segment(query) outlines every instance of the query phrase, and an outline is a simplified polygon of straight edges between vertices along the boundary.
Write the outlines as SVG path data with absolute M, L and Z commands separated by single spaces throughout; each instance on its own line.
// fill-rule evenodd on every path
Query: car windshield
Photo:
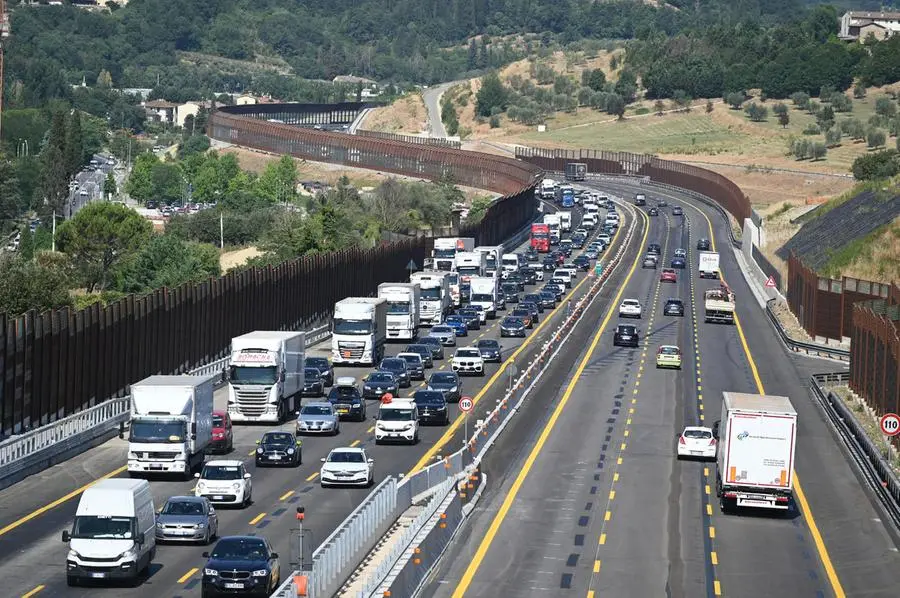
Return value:
M 290 433 L 276 432 L 268 433 L 263 436 L 261 444 L 284 445 L 290 445 L 296 442 L 295 438 Z
M 528 310 L 524 309 L 516 309 L 512 311 L 512 316 L 519 318 L 523 318 L 528 317 L 530 316 L 530 312 Z
M 397 314 L 404 315 L 409 314 L 410 310 L 409 302 L 399 302 L 389 301 L 387 305 L 388 305 L 387 314 Z
M 220 415 L 213 415 L 212 424 L 214 428 L 222 428 L 225 426 L 224 417 Z
M 268 559 L 268 551 L 264 543 L 260 540 L 243 538 L 228 538 L 219 541 L 211 554 L 211 558 L 220 560 L 231 561 L 260 561 Z
M 456 354 L 457 357 L 472 358 L 476 358 L 480 357 L 480 352 L 476 349 L 459 349 Z
M 411 345 L 407 347 L 407 351 L 413 353 L 419 354 L 420 356 L 430 354 L 430 347 L 420 344 L 418 345 Z
M 142 420 L 138 418 L 132 420 L 130 428 L 130 434 L 129 441 L 137 443 L 180 443 L 184 441 L 186 430 L 186 422 L 178 420 L 170 421 L 148 420 Z
M 334 451 L 329 454 L 327 461 L 331 463 L 363 463 L 364 459 L 362 453 L 354 451 Z
M 518 326 L 523 325 L 523 321 L 517 317 L 508 317 L 504 319 L 504 324 L 510 326 Z
M 202 480 L 232 480 L 241 479 L 242 475 L 239 466 L 210 465 L 205 465 L 201 475 Z
M 380 368 L 387 370 L 400 370 L 404 369 L 405 365 L 405 361 L 401 359 L 397 358 L 392 358 L 390 359 L 384 359 L 381 364 Z
M 680 350 L 675 347 L 661 347 L 659 351 L 660 354 L 669 355 L 676 355 L 680 354 Z
M 686 429 L 683 433 L 683 437 L 691 439 L 711 439 L 712 437 L 711 432 L 706 430 Z
M 498 341 L 494 340 L 479 340 L 476 346 L 482 349 L 496 349 L 500 347 Z
M 236 384 L 271 385 L 275 383 L 277 375 L 277 366 L 271 366 L 253 367 L 247 366 L 231 366 L 229 376 L 231 383 Z
M 412 365 L 417 366 L 421 364 L 421 356 L 417 355 L 402 355 L 400 358 L 407 362 L 408 365 Z
M 386 373 L 373 373 L 368 376 L 367 382 L 372 383 L 393 383 L 394 379 L 393 375 Z
M 329 364 L 327 359 L 322 357 L 316 358 L 310 357 L 305 359 L 307 366 L 315 368 L 323 372 L 329 370 Z
M 448 384 L 455 385 L 457 382 L 457 378 L 455 374 L 451 373 L 434 373 L 430 379 L 429 384 Z
M 301 415 L 324 416 L 328 415 L 332 415 L 332 410 L 330 407 L 317 405 L 310 405 L 304 406 L 301 410 Z
M 427 404 L 431 405 L 436 404 L 441 404 L 445 403 L 442 392 L 426 391 L 419 391 L 414 396 L 414 401 L 418 404 Z
M 453 332 L 451 328 L 447 326 L 434 326 L 432 329 L 432 333 L 437 334 L 449 334 Z
M 321 378 L 321 374 L 318 369 L 312 368 L 305 368 L 304 373 L 305 380 L 311 382 L 317 381 Z
M 134 517 L 120 517 L 105 515 L 97 516 L 76 516 L 72 532 L 72 537 L 78 539 L 129 539 L 133 537 L 135 525 Z
M 357 320 L 335 319 L 334 322 L 333 333 L 340 335 L 367 335 L 371 333 L 372 329 L 372 322 L 369 320 Z
M 439 300 L 441 297 L 441 289 L 438 287 L 434 287 L 432 288 L 422 288 L 420 291 L 420 299 L 433 300 Z
M 681 301 L 677 299 L 671 299 L 667 300 L 667 305 L 681 306 Z
M 413 411 L 412 409 L 382 408 L 378 417 L 378 419 L 386 421 L 406 421 L 412 419 Z
M 329 393 L 329 399 L 340 399 L 355 398 L 359 395 L 358 391 L 356 387 L 348 387 L 334 387 Z
M 203 504 L 200 501 L 168 500 L 161 512 L 164 515 L 195 515 L 200 516 L 205 515 Z
M 420 339 L 422 344 L 430 347 L 432 346 L 436 346 L 440 345 L 438 339 L 426 337 L 421 339 Z
M 635 328 L 630 326 L 620 326 L 619 328 L 619 332 L 623 334 L 632 334 L 635 332 Z
M 477 294 L 473 294 L 471 298 L 472 301 L 480 301 L 489 302 L 493 301 L 493 296 L 490 294 L 486 294 L 481 293 Z
M 449 323 L 462 324 L 464 323 L 464 319 L 461 316 L 457 315 L 453 315 L 446 318 L 445 319 L 445 323 Z
M 625 300 L 624 302 L 623 300 L 623 305 L 629 306 L 632 307 L 639 306 L 639 302 L 635 300 Z

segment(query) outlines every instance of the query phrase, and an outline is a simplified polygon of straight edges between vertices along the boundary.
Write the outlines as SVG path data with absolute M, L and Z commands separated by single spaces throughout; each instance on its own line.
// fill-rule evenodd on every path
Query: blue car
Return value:
M 468 336 L 468 326 L 465 318 L 458 315 L 451 315 L 446 318 L 444 324 L 454 329 L 455 333 L 457 337 L 463 337 Z

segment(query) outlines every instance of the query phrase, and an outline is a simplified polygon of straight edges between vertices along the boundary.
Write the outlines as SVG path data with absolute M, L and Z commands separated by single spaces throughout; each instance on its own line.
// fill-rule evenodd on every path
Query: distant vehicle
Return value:
M 668 298 L 665 303 L 663 311 L 665 315 L 680 316 L 684 316 L 684 305 L 681 299 L 675 298 Z
M 363 397 L 366 399 L 376 399 L 380 400 L 386 393 L 395 396 L 399 395 L 399 385 L 396 378 L 393 373 L 385 371 L 378 371 L 368 374 L 363 380 Z
M 231 595 L 236 591 L 235 585 L 239 585 L 246 594 L 265 596 L 272 594 L 280 585 L 280 563 L 278 554 L 274 552 L 266 539 L 258 536 L 228 536 L 220 539 L 211 553 L 204 551 L 203 556 L 208 559 L 203 569 L 201 592 L 203 596 L 222 595 Z
M 659 199 L 657 202 L 658 207 L 660 208 L 667 207 L 668 205 L 667 201 L 664 199 Z
M 477 341 L 476 346 L 486 362 L 495 362 L 499 363 L 503 361 L 502 356 L 502 349 L 500 343 L 494 339 L 482 339 Z
M 686 250 L 682 248 L 676 248 L 674 251 L 674 257 L 686 258 L 687 256 Z
M 615 330 L 613 342 L 614 346 L 622 346 L 639 347 L 639 333 L 634 325 L 619 324 Z
M 426 386 L 426 390 L 434 390 L 443 392 L 446 397 L 448 402 L 458 402 L 461 396 L 461 382 L 458 374 L 451 372 L 435 372 L 430 377 Z
M 657 243 L 650 243 L 647 249 L 647 253 L 650 254 L 661 255 L 661 246 Z
M 642 308 L 640 302 L 636 299 L 624 299 L 619 306 L 619 317 L 638 318 L 639 320 L 642 316 Z
M 429 337 L 438 339 L 443 346 L 455 347 L 456 343 L 456 332 L 454 328 L 446 325 L 437 325 L 432 327 L 429 333 Z
M 206 545 L 210 543 L 212 539 L 218 536 L 218 515 L 209 500 L 203 497 L 187 496 L 174 496 L 169 498 L 157 516 L 155 534 L 157 543 L 168 542 L 196 542 Z
M 432 424 L 449 425 L 450 419 L 448 404 L 444 395 L 441 391 L 419 390 L 414 394 L 413 399 L 417 406 L 419 411 L 419 419 L 422 424 Z
M 481 330 L 481 319 L 479 310 L 475 308 L 467 308 L 469 307 L 458 310 L 457 315 L 464 320 L 469 330 Z
M 223 410 L 214 410 L 212 416 L 212 439 L 207 448 L 207 453 L 213 452 L 230 453 L 233 449 L 233 428 L 231 419 L 227 412 Z
M 521 319 L 527 329 L 533 328 L 534 320 L 531 314 L 530 310 L 519 308 L 515 308 L 510 315 L 512 317 Z
M 304 370 L 304 384 L 302 392 L 302 397 L 310 397 L 317 398 L 324 395 L 324 386 L 321 373 L 317 368 L 311 367 L 306 367 Z
M 533 324 L 537 324 L 539 321 L 540 316 L 539 316 L 541 309 L 538 304 L 532 301 L 524 301 L 520 303 L 518 309 L 514 310 L 512 315 L 516 315 L 516 311 L 522 310 L 530 314 L 531 319 Z
M 214 503 L 231 504 L 246 507 L 252 503 L 252 491 L 251 474 L 247 472 L 242 461 L 236 460 L 214 460 L 205 462 L 202 472 L 194 475 L 197 480 L 194 494 L 199 497 L 204 496 Z
M 646 256 L 642 262 L 642 268 L 656 269 L 657 265 L 657 260 L 652 256 Z
M 258 468 L 264 465 L 278 465 L 299 466 L 302 462 L 302 442 L 289 432 L 277 431 L 272 431 L 264 434 L 262 438 L 257 442 L 258 447 L 256 451 L 255 463 Z
M 685 269 L 686 265 L 685 259 L 681 257 L 675 257 L 671 260 L 670 267 L 676 269 Z
M 525 323 L 521 318 L 513 316 L 507 316 L 500 322 L 500 333 L 501 337 L 515 336 L 524 337 L 527 335 Z
M 384 398 L 379 407 L 379 412 L 376 417 L 375 432 L 375 441 L 376 445 L 394 441 L 416 445 L 419 441 L 419 431 L 418 408 L 415 402 L 411 399 L 390 399 Z
M 333 435 L 337 435 L 340 430 L 339 416 L 330 402 L 310 402 L 302 406 L 297 413 L 297 434 L 308 434 L 325 433 Z
M 307 356 L 305 360 L 305 366 L 318 369 L 322 376 L 323 384 L 327 387 L 333 386 L 334 382 L 334 368 L 326 357 L 317 357 Z
M 468 337 L 468 327 L 466 319 L 458 315 L 452 315 L 445 318 L 444 325 L 453 328 L 454 331 L 457 337 Z
M 398 382 L 401 388 L 409 388 L 411 385 L 411 377 L 407 363 L 404 359 L 396 357 L 389 357 L 382 360 L 378 368 L 379 371 L 385 371 L 394 375 Z
M 418 353 L 410 352 L 402 352 L 397 355 L 397 357 L 406 361 L 408 371 L 411 379 L 414 380 L 425 380 L 425 367 L 423 359 Z
M 443 344 L 439 338 L 427 336 L 418 340 L 418 344 L 425 345 L 431 349 L 433 360 L 443 360 L 445 356 L 445 352 Z
M 334 485 L 369 486 L 374 484 L 375 474 L 374 470 L 375 464 L 374 459 L 368 457 L 365 449 L 357 447 L 342 447 L 333 449 L 327 456 L 321 460 L 323 464 L 320 470 L 320 483 L 323 488 Z
M 457 349 L 451 363 L 451 367 L 452 371 L 458 374 L 472 374 L 480 376 L 484 376 L 485 372 L 485 363 L 483 358 L 479 349 L 470 347 L 465 347 Z
M 649 208 L 648 211 L 648 215 L 651 216 L 658 216 L 659 213 L 657 208 Z
M 364 421 L 366 418 L 366 404 L 356 383 L 356 379 L 352 377 L 338 377 L 336 384 L 330 391 L 328 395 L 328 400 L 334 407 L 335 411 L 339 417 L 353 418 L 357 421 Z
M 677 448 L 677 455 L 678 459 L 689 457 L 712 460 L 716 459 L 717 449 L 717 443 L 713 435 L 713 431 L 711 428 L 698 426 L 686 426 L 679 437 Z
M 682 354 L 679 347 L 672 345 L 661 345 L 658 349 L 656 357 L 656 368 L 670 368 L 681 369 L 682 363 Z
M 663 269 L 660 276 L 660 282 L 664 282 L 675 283 L 677 282 L 677 275 L 674 269 Z
M 406 353 L 417 353 L 421 358 L 425 368 L 432 368 L 434 364 L 433 354 L 431 349 L 428 345 L 420 343 L 415 343 L 407 346 L 405 350 Z
M 674 206 L 672 209 L 672 215 L 675 216 L 683 216 L 683 210 L 682 208 L 678 206 Z
M 698 240 L 696 248 L 700 251 L 710 251 L 710 243 L 709 239 L 702 238 Z

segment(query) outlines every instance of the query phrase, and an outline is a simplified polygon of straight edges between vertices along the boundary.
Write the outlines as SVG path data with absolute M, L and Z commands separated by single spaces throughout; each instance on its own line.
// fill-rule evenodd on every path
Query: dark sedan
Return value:
M 328 359 L 324 357 L 306 357 L 305 362 L 305 367 L 315 368 L 319 370 L 322 376 L 324 386 L 329 387 L 334 385 L 334 370 L 332 365 Z
M 684 316 L 684 305 L 681 299 L 674 298 L 667 299 L 663 310 L 665 315 L 680 316 Z
M 551 256 L 547 256 L 549 257 L 545 257 L 542 263 L 542 269 L 545 271 L 550 271 L 555 270 L 558 262 L 556 258 Z
M 506 282 L 501 287 L 504 298 L 506 303 L 519 303 L 519 294 L 520 290 L 518 284 Z
M 220 539 L 212 551 L 203 553 L 203 557 L 209 560 L 204 564 L 201 591 L 203 598 L 214 598 L 220 596 L 246 595 L 269 596 L 277 589 L 280 583 L 280 568 L 279 555 L 274 552 L 266 539 L 259 536 L 228 536 Z
M 513 316 L 507 316 L 500 322 L 500 333 L 501 337 L 524 337 L 527 335 L 525 322 L 521 318 Z
M 256 449 L 255 460 L 256 466 L 273 465 L 299 466 L 302 462 L 302 454 L 301 441 L 289 432 L 273 431 L 265 433 L 261 439 L 257 441 L 258 448 Z
M 671 268 L 684 269 L 686 265 L 685 259 L 680 257 L 676 257 L 672 259 L 670 264 Z
M 407 362 L 407 366 L 411 380 L 425 380 L 425 365 L 420 355 L 416 353 L 399 353 L 396 357 L 403 359 Z
M 426 386 L 426 390 L 433 390 L 443 392 L 448 402 L 458 402 L 461 395 L 461 386 L 459 376 L 453 372 L 436 372 L 431 375 Z
M 657 208 L 652 208 L 652 207 L 648 209 L 648 215 L 651 216 L 658 216 L 659 212 Z
M 523 267 L 519 270 L 527 285 L 532 285 L 537 283 L 538 277 L 537 273 L 534 268 L 528 267 Z
M 450 421 L 449 408 L 444 393 L 440 391 L 424 390 L 419 390 L 414 393 L 413 399 L 418 408 L 418 414 L 419 422 L 425 424 L 430 424 L 449 425 Z
M 494 339 L 482 339 L 477 341 L 476 346 L 481 353 L 483 359 L 487 362 L 495 362 L 499 363 L 503 361 L 502 354 L 502 349 L 500 343 Z
M 522 303 L 531 303 L 535 304 L 538 308 L 538 313 L 543 313 L 544 309 L 543 299 L 539 293 L 530 293 L 522 296 Z
M 582 254 L 574 258 L 572 262 L 579 270 L 586 271 L 590 269 L 591 265 L 591 261 L 587 256 Z
M 399 386 L 395 377 L 392 373 L 381 371 L 379 372 L 373 372 L 364 378 L 363 383 L 363 397 L 366 399 L 376 399 L 380 400 L 385 394 L 389 393 L 395 396 L 399 396 Z
M 481 322 L 479 314 L 479 310 L 467 307 L 458 311 L 457 315 L 464 319 L 467 325 L 469 330 L 480 330 L 481 326 Z
M 412 353 L 416 353 L 420 355 L 423 361 L 425 369 L 433 367 L 434 356 L 431 348 L 427 344 L 417 343 L 407 345 L 405 352 Z
M 302 397 L 311 397 L 316 398 L 324 396 L 324 388 L 325 386 L 321 372 L 316 367 L 308 367 L 304 369 L 304 387 L 302 393 Z
M 510 273 L 505 282 L 506 284 L 513 283 L 517 284 L 520 292 L 524 290 L 526 283 L 525 279 L 519 272 Z
M 545 289 L 538 293 L 541 299 L 542 306 L 546 309 L 551 309 L 555 308 L 557 301 L 557 297 L 555 293 Z
M 548 291 L 554 294 L 557 301 L 561 299 L 565 293 L 565 290 L 563 286 L 551 283 L 547 283 L 549 284 L 544 285 L 543 290 Z
M 444 360 L 445 352 L 443 344 L 439 338 L 426 336 L 418 340 L 418 344 L 427 346 L 432 351 L 432 360 Z
M 538 304 L 531 301 L 524 301 L 519 304 L 519 309 L 526 310 L 530 313 L 533 323 L 537 324 L 540 319 L 539 314 L 541 310 Z M 515 316 L 515 313 L 511 314 Z
M 394 357 L 383 358 L 377 370 L 389 372 L 396 378 L 399 384 L 400 388 L 409 388 L 411 385 L 411 379 L 406 361 L 402 359 Z
M 351 417 L 357 421 L 364 421 L 366 418 L 366 404 L 361 393 L 355 384 L 351 385 L 343 385 L 339 384 L 331 389 L 328 396 L 328 400 L 333 406 L 340 418 L 349 418 Z
M 697 243 L 697 250 L 702 251 L 709 251 L 711 245 L 710 240 L 705 238 L 700 238 Z

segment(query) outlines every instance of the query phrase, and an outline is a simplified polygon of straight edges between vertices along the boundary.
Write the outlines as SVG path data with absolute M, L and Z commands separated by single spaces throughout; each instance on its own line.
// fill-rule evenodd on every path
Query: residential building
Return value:
M 900 12 L 882 12 L 848 11 L 841 18 L 839 38 L 846 41 L 864 41 L 871 35 L 880 40 L 888 38 L 900 32 Z
M 174 103 L 163 100 L 152 100 L 141 103 L 150 119 L 170 125 L 175 124 L 176 120 L 176 111 L 179 105 Z

